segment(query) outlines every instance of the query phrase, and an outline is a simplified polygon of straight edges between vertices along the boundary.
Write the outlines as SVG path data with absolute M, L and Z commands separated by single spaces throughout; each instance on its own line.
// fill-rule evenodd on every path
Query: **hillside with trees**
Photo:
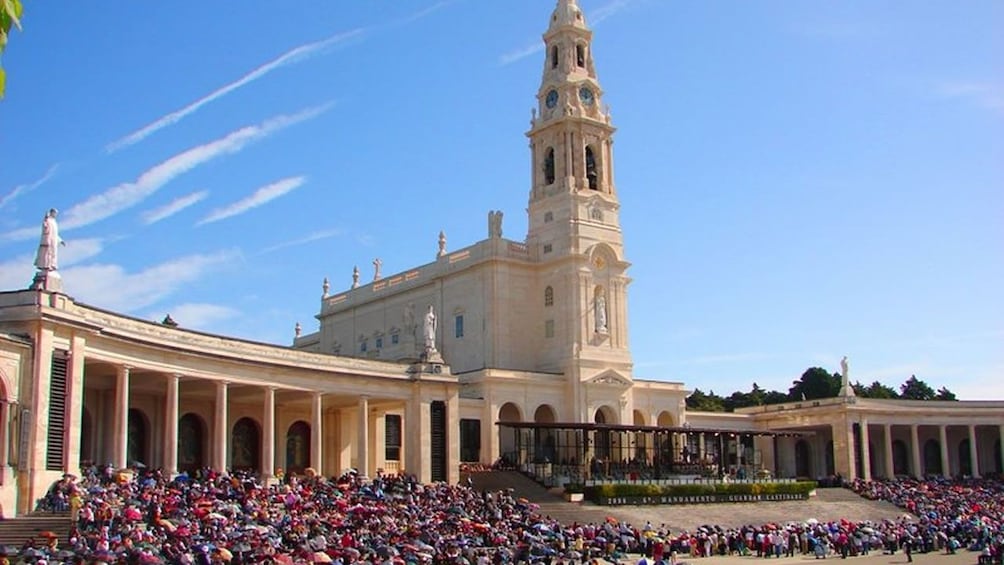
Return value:
M 786 402 L 831 398 L 839 396 L 842 378 L 839 373 L 831 373 L 819 367 L 811 367 L 804 372 L 799 379 L 794 381 L 787 392 L 763 390 L 755 381 L 748 392 L 737 391 L 723 397 L 710 390 L 706 393 L 697 387 L 686 400 L 687 410 L 715 412 L 732 412 L 739 408 L 775 404 Z M 944 386 L 936 390 L 912 374 L 907 380 L 896 389 L 877 381 L 867 385 L 860 382 L 851 383 L 856 395 L 861 398 L 957 401 L 956 395 Z

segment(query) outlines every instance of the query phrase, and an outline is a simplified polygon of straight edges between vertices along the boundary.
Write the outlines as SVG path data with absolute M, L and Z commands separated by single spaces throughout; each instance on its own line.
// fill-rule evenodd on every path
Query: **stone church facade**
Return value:
M 635 379 L 628 337 L 628 257 L 623 244 L 612 146 L 615 131 L 593 61 L 591 32 L 575 0 L 558 0 L 543 38 L 545 45 L 542 77 L 529 137 L 533 176 L 529 180 L 528 233 L 521 239 L 504 238 L 502 212 L 488 214 L 488 238 L 448 253 L 443 239 L 435 262 L 380 277 L 333 294 L 325 283 L 316 332 L 297 334 L 292 347 L 246 341 L 143 320 L 77 302 L 59 282 L 57 270 L 41 272 L 30 289 L 0 292 L 0 443 L 0 503 L 5 517 L 27 512 L 53 481 L 91 461 L 125 467 L 138 461 L 173 473 L 202 467 L 253 469 L 268 479 L 281 471 L 336 474 L 351 466 L 363 474 L 406 471 L 425 481 L 458 481 L 461 462 L 493 463 L 514 449 L 513 438 L 500 432 L 498 422 L 570 423 L 665 429 L 694 440 L 693 450 L 704 450 L 706 436 L 758 432 L 800 432 L 795 437 L 758 436 L 736 462 L 771 469 L 781 476 L 877 476 L 1000 472 L 1003 467 L 1004 402 L 913 403 L 849 398 L 747 409 L 735 414 L 687 413 L 684 383 Z

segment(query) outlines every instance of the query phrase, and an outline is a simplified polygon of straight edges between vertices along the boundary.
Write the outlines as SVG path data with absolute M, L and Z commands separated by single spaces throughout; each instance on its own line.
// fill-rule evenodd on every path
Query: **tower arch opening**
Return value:
M 545 184 L 550 185 L 554 183 L 555 179 L 555 152 L 553 147 L 548 147 L 546 150 L 543 165 Z
M 599 190 L 599 176 L 597 159 L 592 146 L 588 145 L 585 148 L 585 171 L 589 189 L 594 190 Z

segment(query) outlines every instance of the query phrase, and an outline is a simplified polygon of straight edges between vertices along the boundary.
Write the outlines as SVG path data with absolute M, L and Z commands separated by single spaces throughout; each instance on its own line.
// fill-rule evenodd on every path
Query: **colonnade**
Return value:
M 957 441 L 968 440 L 968 456 L 969 476 L 980 478 L 983 472 L 995 471 L 995 465 L 1004 470 L 1004 447 L 999 452 L 992 455 L 1000 461 L 994 461 L 989 458 L 983 458 L 984 468 L 980 466 L 980 444 L 978 440 L 983 437 L 991 444 L 997 441 L 1004 445 L 1004 425 L 954 424 L 901 424 L 886 422 L 872 424 L 866 416 L 856 421 L 831 425 L 835 448 L 844 450 L 843 454 L 837 453 L 838 469 L 851 479 L 858 478 L 859 461 L 861 479 L 869 481 L 876 476 L 895 478 L 893 426 L 909 427 L 910 465 L 910 474 L 919 478 L 933 473 L 926 466 L 920 431 L 920 427 L 937 427 L 937 440 L 939 451 L 940 475 L 952 476 L 952 460 L 950 454 L 950 442 L 949 428 L 966 427 L 966 438 L 960 439 L 955 435 Z M 870 453 L 872 426 L 881 426 L 883 461 L 881 472 L 872 468 Z M 989 430 L 996 428 L 996 438 L 989 438 L 977 433 L 977 427 Z M 859 436 L 855 437 L 854 424 L 858 424 Z M 838 441 L 842 435 L 847 438 L 846 443 Z M 842 458 L 846 462 L 846 466 L 839 463 Z M 958 473 L 962 473 L 962 466 L 960 462 Z

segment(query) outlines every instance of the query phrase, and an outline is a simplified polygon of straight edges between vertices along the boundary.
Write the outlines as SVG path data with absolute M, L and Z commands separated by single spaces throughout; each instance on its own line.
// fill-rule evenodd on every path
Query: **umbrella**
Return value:
M 813 526 L 818 525 L 819 521 L 817 520 L 819 519 L 811 518 L 807 520 L 806 519 L 806 524 L 813 525 Z
M 319 551 L 313 553 L 312 560 L 313 563 L 328 563 L 332 562 L 331 556 L 324 552 Z
M 228 549 L 224 547 L 217 547 L 215 551 L 219 554 L 220 558 L 226 561 L 230 561 L 233 557 L 232 552 Z
M 39 537 L 49 538 L 50 539 L 57 538 L 60 536 L 59 535 L 52 531 L 43 531 L 38 534 Z
M 290 554 L 280 553 L 276 554 L 272 557 L 275 562 L 284 565 L 294 565 L 294 560 Z

